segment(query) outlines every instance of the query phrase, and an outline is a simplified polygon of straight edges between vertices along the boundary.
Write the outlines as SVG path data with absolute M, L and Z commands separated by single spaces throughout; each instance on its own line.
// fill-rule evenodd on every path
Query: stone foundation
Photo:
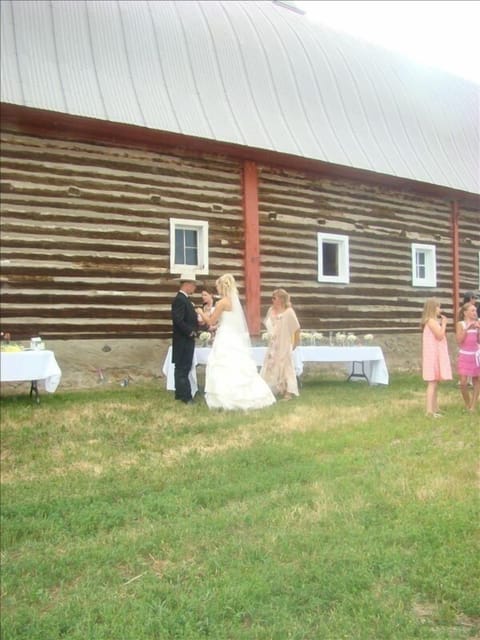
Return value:
M 112 340 L 57 340 L 47 341 L 45 346 L 54 352 L 63 374 L 59 389 L 86 389 L 101 386 L 121 386 L 126 380 L 130 384 L 158 383 L 164 387 L 165 381 L 162 371 L 163 364 L 170 342 L 166 340 L 117 339 Z M 419 373 L 421 369 L 421 331 L 416 334 L 390 336 L 375 336 L 373 344 L 382 348 L 390 374 L 397 372 L 412 372 Z M 332 374 L 345 375 L 345 368 L 341 365 L 316 365 L 312 363 L 305 366 L 305 376 L 322 371 Z M 24 387 L 26 383 L 1 383 L 2 394 L 17 390 Z M 456 356 L 454 335 L 449 335 L 450 352 L 453 370 Z

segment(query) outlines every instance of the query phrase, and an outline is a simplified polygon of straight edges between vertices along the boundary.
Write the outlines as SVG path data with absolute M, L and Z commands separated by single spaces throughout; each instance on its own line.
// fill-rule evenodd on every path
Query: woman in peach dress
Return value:
M 267 313 L 265 324 L 269 338 L 268 348 L 260 374 L 270 387 L 273 393 L 282 396 L 285 401 L 299 395 L 293 356 L 293 350 L 298 345 L 300 325 L 290 302 L 290 295 L 283 289 L 276 289 L 272 295 L 272 304 Z
M 426 401 L 426 415 L 435 418 L 442 417 L 438 405 L 438 381 L 452 380 L 452 373 L 446 336 L 447 318 L 442 314 L 439 301 L 435 298 L 430 298 L 425 301 L 421 323 L 423 328 L 422 351 L 422 377 L 427 382 Z

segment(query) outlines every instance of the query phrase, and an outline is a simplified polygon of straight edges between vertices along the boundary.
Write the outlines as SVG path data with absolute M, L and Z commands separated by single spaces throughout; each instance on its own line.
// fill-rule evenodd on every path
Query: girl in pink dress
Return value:
M 468 302 L 461 307 L 459 315 L 459 320 L 456 326 L 456 338 L 459 349 L 457 363 L 457 370 L 460 380 L 460 389 L 465 405 L 467 411 L 474 411 L 480 394 L 480 322 L 478 319 L 476 307 L 472 302 Z M 470 376 L 472 380 L 473 388 L 471 397 L 468 385 L 468 379 Z
M 423 379 L 427 382 L 426 401 L 426 415 L 435 418 L 442 417 L 438 406 L 437 387 L 439 381 L 452 380 L 452 373 L 446 337 L 447 318 L 441 314 L 440 304 L 436 298 L 430 298 L 425 301 L 421 323 L 423 328 L 422 351 L 422 371 Z

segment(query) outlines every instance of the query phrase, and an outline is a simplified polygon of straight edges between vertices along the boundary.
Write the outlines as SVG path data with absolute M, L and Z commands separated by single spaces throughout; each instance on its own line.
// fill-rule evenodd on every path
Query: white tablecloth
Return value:
M 48 350 L 37 351 L 5 352 L 0 352 L 0 380 L 3 382 L 26 381 L 42 381 L 47 392 L 53 393 L 57 388 L 61 378 L 61 371 L 56 360 L 53 352 Z
M 345 363 L 349 371 L 355 373 L 354 377 L 358 377 L 358 368 L 353 369 L 355 362 L 362 366 L 362 371 L 370 384 L 380 384 L 389 385 L 389 375 L 382 349 L 377 346 L 345 346 L 341 347 L 333 346 L 298 346 L 294 352 L 294 362 L 297 376 L 301 376 L 306 362 Z M 189 375 L 193 395 L 197 394 L 198 388 L 196 374 L 196 365 L 206 365 L 211 348 L 207 347 L 195 347 L 192 368 Z M 171 360 L 172 347 L 169 347 L 162 370 L 167 379 L 166 390 L 175 390 L 174 375 L 174 365 Z M 262 366 L 268 347 L 252 347 L 252 355 L 258 367 Z
M 297 375 L 301 375 L 303 371 L 303 363 L 312 362 L 346 363 L 350 371 L 353 371 L 353 363 L 358 363 L 363 365 L 363 370 L 367 379 L 370 384 L 381 384 L 388 385 L 389 381 L 389 375 L 384 356 L 381 348 L 376 346 L 300 346 L 295 350 L 294 355 L 296 362 Z

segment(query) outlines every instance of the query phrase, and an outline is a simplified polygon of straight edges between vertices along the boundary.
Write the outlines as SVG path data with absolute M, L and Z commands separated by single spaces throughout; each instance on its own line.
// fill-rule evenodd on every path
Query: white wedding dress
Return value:
M 249 334 L 238 296 L 234 295 L 232 299 L 232 311 L 223 311 L 206 367 L 205 394 L 206 402 L 209 408 L 220 408 L 230 410 L 241 410 L 256 409 L 268 406 L 276 402 L 275 398 L 266 382 L 260 377 L 254 360 L 252 356 Z

